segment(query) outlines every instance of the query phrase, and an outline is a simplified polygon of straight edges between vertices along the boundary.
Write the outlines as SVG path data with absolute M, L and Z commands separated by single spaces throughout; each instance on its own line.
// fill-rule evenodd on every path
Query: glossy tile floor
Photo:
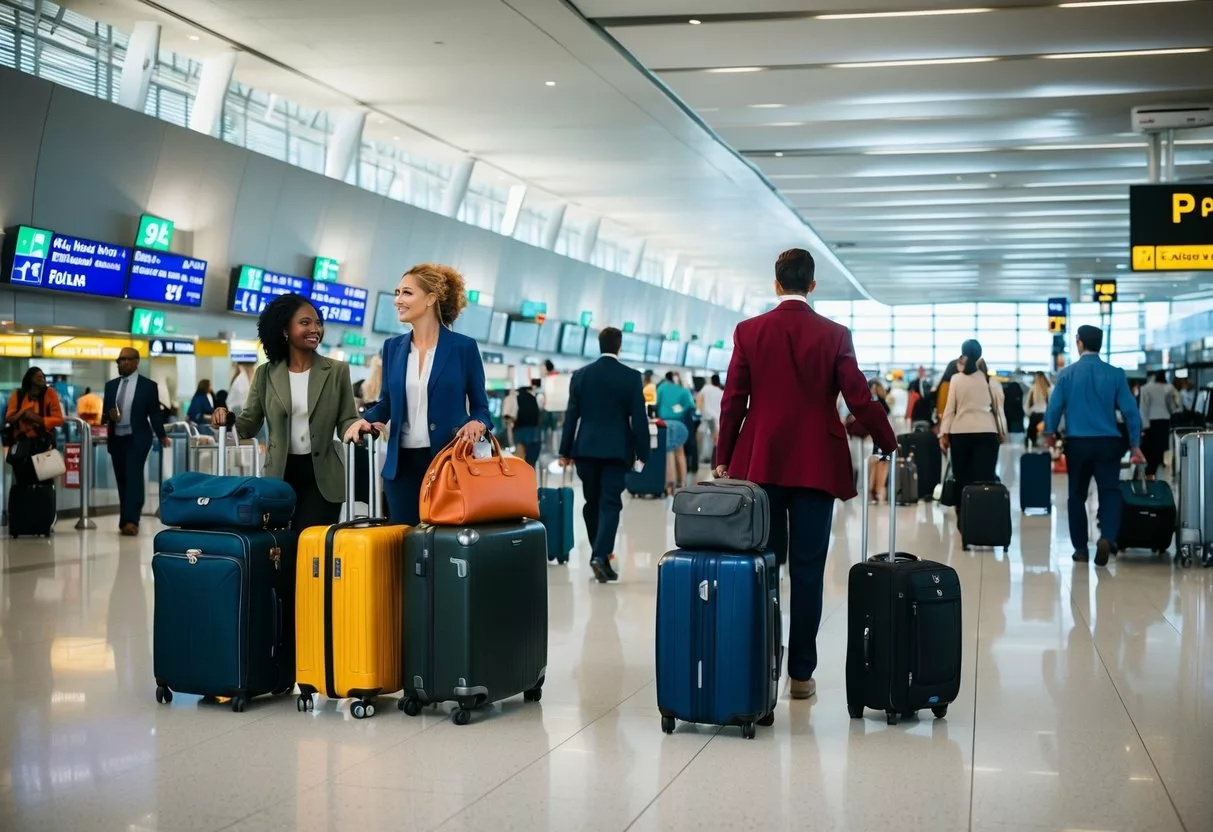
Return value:
M 0 830 L 554 830 L 792 829 L 803 830 L 1211 830 L 1213 819 L 1213 571 L 1174 569 L 1168 560 L 1126 553 L 1105 570 L 1072 564 L 1065 531 L 1064 480 L 1056 479 L 1053 517 L 1019 519 L 1011 553 L 961 552 L 949 513 L 931 504 L 898 510 L 901 548 L 951 563 L 960 572 L 965 592 L 964 687 L 946 720 L 923 719 L 888 728 L 880 714 L 848 720 L 844 697 L 845 579 L 858 554 L 859 505 L 838 507 L 828 577 L 818 698 L 809 702 L 781 701 L 776 726 L 745 742 L 736 729 L 685 726 L 663 736 L 655 708 L 653 653 L 655 566 L 673 538 L 666 503 L 633 501 L 627 505 L 619 550 L 620 584 L 593 584 L 583 551 L 570 567 L 550 569 L 551 634 L 549 668 L 542 704 L 510 700 L 458 728 L 437 711 L 412 719 L 387 706 L 372 720 L 354 721 L 345 706 L 321 700 L 314 715 L 297 714 L 292 698 L 258 701 L 243 716 L 180 694 L 168 708 L 155 704 L 151 674 L 151 528 L 129 541 L 107 530 L 80 535 L 67 523 L 53 541 L 4 541 L 0 593 Z M 1004 479 L 1015 488 L 1014 450 L 1005 450 Z M 888 527 L 882 510 L 872 525 L 878 542 Z

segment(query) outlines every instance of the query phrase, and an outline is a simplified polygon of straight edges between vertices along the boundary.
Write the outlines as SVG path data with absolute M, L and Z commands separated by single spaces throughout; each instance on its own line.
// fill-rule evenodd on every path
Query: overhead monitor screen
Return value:
M 732 350 L 730 349 L 715 347 L 708 348 L 706 365 L 707 369 L 719 372 L 723 372 L 728 369 L 732 354 Z
M 508 314 L 504 312 L 493 312 L 489 340 L 490 344 L 503 345 L 506 343 L 506 335 L 509 321 Z
M 493 320 L 493 309 L 487 306 L 469 305 L 462 312 L 453 325 L 454 330 L 483 343 L 487 343 L 490 337 Z
M 685 353 L 685 358 L 683 366 L 695 369 L 701 369 L 705 368 L 707 361 L 707 348 L 700 342 L 690 342 L 687 346 Z
M 310 299 L 321 315 L 326 323 L 338 324 L 359 327 L 363 326 L 370 292 L 365 288 L 330 282 L 316 282 L 311 285 Z
M 667 340 L 662 343 L 661 354 L 659 360 L 660 364 L 667 366 L 682 366 L 685 358 L 686 346 L 683 342 L 671 340 Z
M 622 338 L 622 344 L 620 352 L 620 358 L 627 361 L 642 362 L 645 360 L 647 341 L 646 336 L 633 333 L 623 333 Z
M 664 338 L 657 336 L 650 336 L 647 341 L 645 361 L 655 363 L 660 362 L 662 349 L 664 342 Z
M 5 234 L 4 277 L 14 285 L 115 298 L 123 298 L 131 256 L 131 248 L 53 233 L 44 229 L 20 226 Z
M 538 350 L 542 353 L 550 355 L 558 352 L 562 325 L 560 321 L 548 319 L 541 325 L 539 337 Z
M 506 346 L 523 349 L 537 349 L 540 325 L 534 322 L 519 320 L 510 320 L 507 336 Z
M 599 342 L 599 336 L 600 330 L 596 329 L 587 329 L 586 336 L 583 352 L 584 357 L 598 358 L 601 354 Z
M 585 347 L 586 329 L 578 324 L 565 323 L 562 330 L 559 350 L 561 354 L 578 356 L 582 355 Z
M 311 293 L 311 281 L 305 278 L 273 272 L 254 266 L 244 265 L 232 269 L 228 310 L 244 314 L 259 315 L 274 298 L 280 295 L 294 293 L 309 297 Z
M 142 249 L 134 249 L 126 295 L 127 299 L 191 307 L 201 307 L 207 265 L 206 261 L 190 258 L 167 252 Z
M 393 335 L 400 334 L 406 331 L 407 327 L 399 321 L 398 314 L 394 304 L 394 293 L 379 292 L 372 324 L 372 331 L 380 334 Z

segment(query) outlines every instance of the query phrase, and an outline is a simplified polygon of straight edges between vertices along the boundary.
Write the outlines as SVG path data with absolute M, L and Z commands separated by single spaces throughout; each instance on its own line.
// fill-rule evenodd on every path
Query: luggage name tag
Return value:
M 275 545 L 269 551 L 269 558 L 273 564 L 275 571 L 280 571 L 281 561 L 281 549 Z

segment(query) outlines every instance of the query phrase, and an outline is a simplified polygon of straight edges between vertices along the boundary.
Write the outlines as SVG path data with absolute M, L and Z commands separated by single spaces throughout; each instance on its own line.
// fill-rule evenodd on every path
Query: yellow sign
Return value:
M 1117 282 L 1114 280 L 1094 280 L 1094 293 L 1096 301 L 1102 303 L 1111 303 L 1117 301 Z
M 1135 246 L 1132 251 L 1133 269 L 1137 271 L 1182 271 L 1209 270 L 1213 269 L 1213 245 L 1173 245 L 1171 246 Z
M 0 335 L 0 356 L 7 357 L 32 357 L 33 337 L 26 335 Z
M 1063 316 L 1050 316 L 1048 319 L 1048 332 L 1056 334 L 1065 333 L 1067 326 L 1067 317 Z
M 1173 193 L 1172 198 L 1172 224 L 1180 224 L 1186 214 L 1192 213 L 1196 210 L 1197 202 L 1195 195 L 1190 193 Z M 1213 215 L 1213 197 L 1205 197 L 1200 200 L 1200 215 L 1203 219 Z
M 42 354 L 47 357 L 74 359 L 114 360 L 122 349 L 132 347 L 140 351 L 142 355 L 147 356 L 147 341 L 127 338 L 80 337 L 48 334 L 43 336 L 43 347 Z

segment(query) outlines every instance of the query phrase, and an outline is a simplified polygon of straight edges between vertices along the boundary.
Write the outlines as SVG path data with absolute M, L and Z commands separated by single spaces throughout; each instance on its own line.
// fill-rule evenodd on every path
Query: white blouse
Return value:
M 424 367 L 419 369 L 419 352 L 415 347 L 410 349 L 406 370 L 405 389 L 407 412 L 407 421 L 401 433 L 400 447 L 408 449 L 430 448 L 431 443 L 428 419 L 428 386 L 437 347 L 429 349 L 425 356 Z
M 310 454 L 312 450 L 310 439 L 310 428 L 308 404 L 308 390 L 310 375 L 310 369 L 301 373 L 289 372 L 291 395 L 290 448 L 290 455 L 303 455 Z

